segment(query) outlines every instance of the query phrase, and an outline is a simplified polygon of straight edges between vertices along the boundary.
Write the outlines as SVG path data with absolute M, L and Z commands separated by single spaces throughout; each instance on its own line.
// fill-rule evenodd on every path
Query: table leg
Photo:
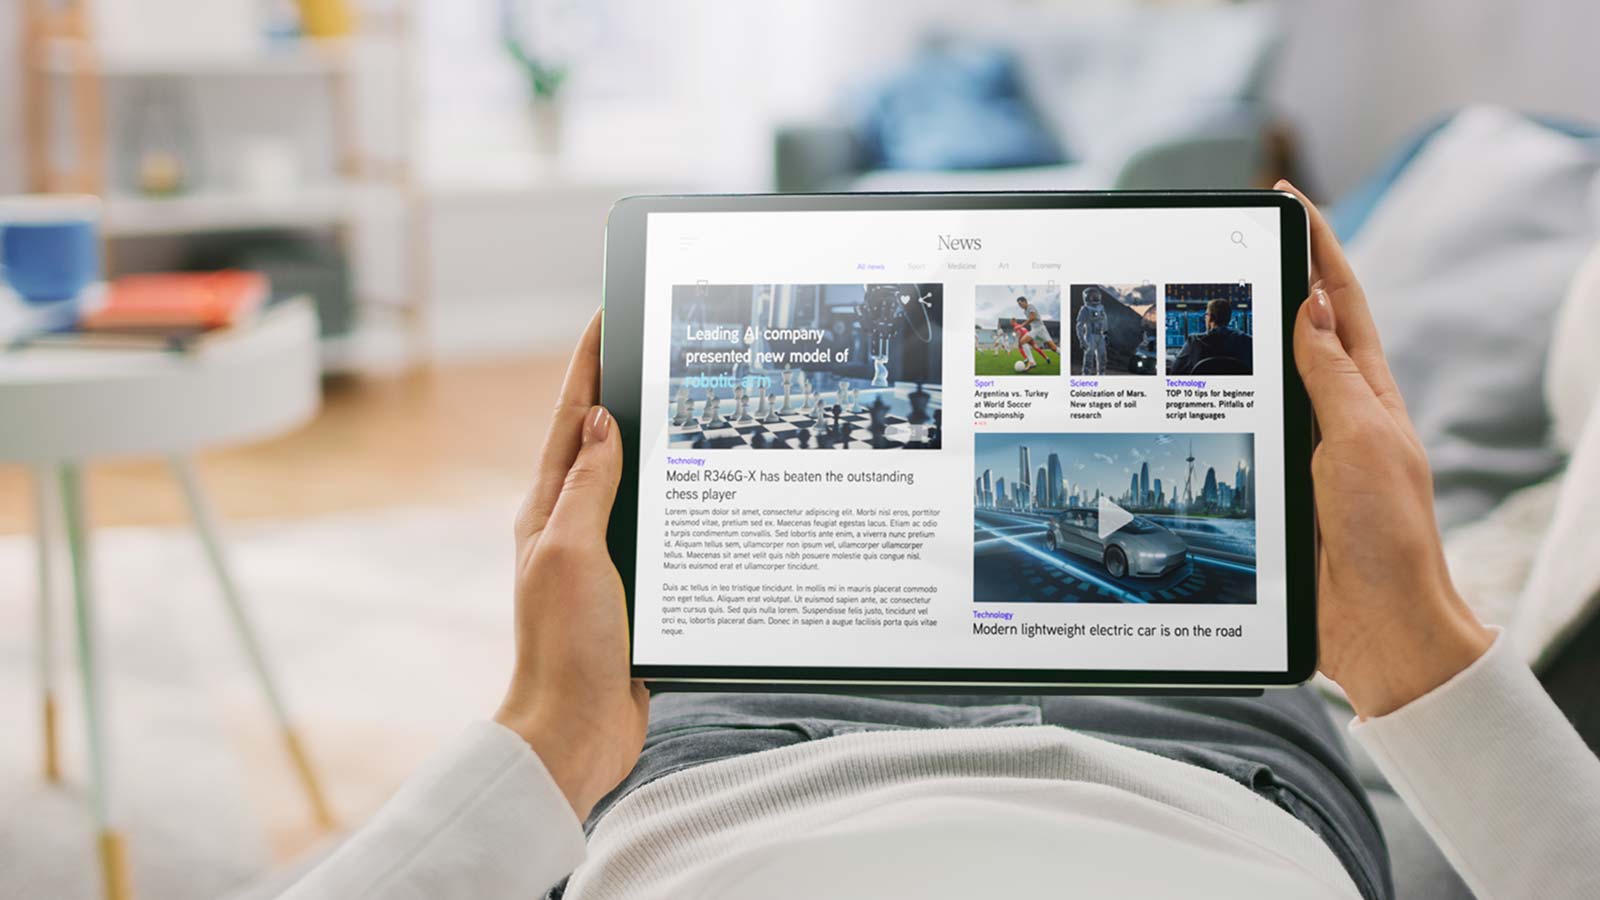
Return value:
M 126 900 L 132 896 L 124 838 L 114 823 L 110 766 L 110 745 L 104 721 L 102 685 L 99 666 L 90 556 L 89 528 L 85 513 L 81 466 L 76 463 L 62 463 L 59 473 L 63 512 L 72 572 L 78 660 L 81 677 L 88 742 L 93 813 L 99 832 L 99 850 L 106 900 Z
M 186 457 L 175 456 L 170 459 L 170 465 L 183 491 L 209 564 L 217 580 L 230 618 L 245 651 L 246 658 L 265 696 L 280 729 L 286 750 L 307 795 L 316 821 L 324 827 L 331 827 L 335 821 L 303 743 L 292 724 L 261 642 L 257 635 L 224 553 L 217 518 L 200 483 L 192 461 Z
M 55 687 L 55 642 L 53 612 L 55 594 L 54 581 L 53 543 L 55 538 L 55 511 L 58 507 L 54 483 L 55 477 L 50 466 L 40 465 L 33 468 L 32 479 L 34 488 L 38 579 L 37 634 L 39 678 L 42 703 L 42 722 L 44 743 L 43 764 L 44 777 L 51 783 L 60 783 L 57 707 Z

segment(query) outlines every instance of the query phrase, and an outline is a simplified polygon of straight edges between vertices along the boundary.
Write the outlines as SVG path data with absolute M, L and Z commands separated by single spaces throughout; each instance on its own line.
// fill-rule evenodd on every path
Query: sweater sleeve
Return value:
M 1441 686 L 1390 714 L 1352 724 L 1352 733 L 1375 759 L 1384 774 L 1479 900 L 1600 898 L 1600 764 L 1502 634 L 1480 659 Z
M 444 897 L 471 897 L 477 900 L 524 899 L 539 896 L 577 866 L 585 854 L 585 838 L 573 810 L 538 758 L 519 736 L 494 722 L 477 723 L 419 770 L 364 828 L 286 893 L 283 900 L 417 900 Z

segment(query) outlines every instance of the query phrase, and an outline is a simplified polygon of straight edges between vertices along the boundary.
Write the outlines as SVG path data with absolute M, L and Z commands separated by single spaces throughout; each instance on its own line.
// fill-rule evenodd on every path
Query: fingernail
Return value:
M 1336 329 L 1336 322 L 1334 310 L 1329 297 L 1324 289 L 1319 286 L 1314 288 L 1310 300 L 1309 316 L 1314 327 L 1321 331 L 1333 333 Z
M 607 437 L 611 422 L 611 418 L 607 410 L 602 406 L 595 406 L 587 418 L 585 428 L 585 436 L 588 441 L 595 442 L 603 442 Z

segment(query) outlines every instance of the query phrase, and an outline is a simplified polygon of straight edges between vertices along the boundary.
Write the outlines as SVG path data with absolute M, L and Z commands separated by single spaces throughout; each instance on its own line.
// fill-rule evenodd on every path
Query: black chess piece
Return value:
M 908 420 L 911 425 L 920 425 L 928 421 L 929 417 L 927 410 L 931 395 L 925 391 L 922 383 L 917 381 L 915 390 L 909 394 L 909 399 L 911 410 Z
M 942 408 L 934 410 L 934 424 L 929 436 L 928 443 L 931 449 L 940 449 L 942 440 Z
M 802 449 L 808 449 L 811 435 L 809 428 L 801 427 L 797 433 L 798 447 Z
M 842 408 L 839 404 L 835 404 L 832 408 L 832 433 L 838 436 L 843 436 L 841 429 L 841 422 Z
M 867 409 L 871 419 L 867 429 L 871 435 L 870 443 L 875 448 L 884 448 L 892 445 L 884 437 L 887 427 L 886 418 L 890 409 L 880 394 L 874 398 L 874 403 Z
M 750 440 L 752 449 L 765 449 L 767 445 L 766 432 L 758 430 L 751 434 Z

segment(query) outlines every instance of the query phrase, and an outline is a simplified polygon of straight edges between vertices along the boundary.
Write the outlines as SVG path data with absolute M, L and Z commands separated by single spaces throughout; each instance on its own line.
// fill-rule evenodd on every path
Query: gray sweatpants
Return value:
M 1269 692 L 1261 698 L 946 695 L 866 696 L 831 694 L 713 693 L 662 693 L 652 699 L 650 724 L 642 754 L 633 772 L 594 808 L 586 827 L 591 828 L 619 799 L 648 782 L 692 766 L 836 735 L 867 730 L 990 727 L 1048 724 L 1067 728 L 1224 774 L 1295 816 L 1323 839 L 1342 862 L 1366 900 L 1388 900 L 1393 894 L 1387 850 L 1374 813 L 1346 755 L 1344 745 L 1319 699 L 1307 688 Z

